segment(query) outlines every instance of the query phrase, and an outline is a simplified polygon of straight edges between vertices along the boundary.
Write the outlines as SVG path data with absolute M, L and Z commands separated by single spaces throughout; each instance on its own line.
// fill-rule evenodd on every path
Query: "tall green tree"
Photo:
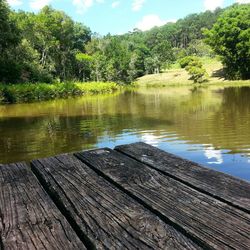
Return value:
M 4 0 L 0 0 L 0 48 L 0 53 L 2 53 L 7 49 L 10 47 L 16 46 L 20 41 L 20 33 L 18 29 L 17 28 L 16 24 L 11 15 L 11 11 L 6 1 Z
M 20 31 L 19 31 L 15 22 L 12 17 L 12 13 L 6 1 L 4 0 L 0 0 L 0 82 L 10 82 L 20 77 L 21 72 L 20 67 L 13 57 L 15 54 L 15 48 L 19 45 L 21 40 L 20 35 Z
M 240 5 L 235 5 L 224 12 L 218 19 L 211 30 L 205 32 L 207 37 L 206 41 L 214 50 L 217 54 L 221 56 L 223 64 L 224 64 L 227 74 L 230 79 L 250 79 L 250 4 L 242 4 Z
M 79 76 L 78 74 L 79 79 L 83 81 L 87 81 L 90 80 L 91 72 L 91 68 L 93 61 L 93 57 L 83 53 L 77 53 L 76 55 L 76 59 L 78 63 L 77 62 L 78 70 Z
M 63 80 L 79 78 L 79 69 L 78 67 L 79 63 L 76 58 L 76 54 L 85 52 L 84 46 L 91 38 L 91 30 L 82 24 L 74 22 L 72 19 L 63 12 L 55 10 L 49 6 L 45 6 L 41 11 L 36 14 L 24 12 L 15 13 L 15 18 L 22 35 L 22 39 L 26 39 L 38 55 L 38 59 L 39 71 L 44 73 L 51 78 Z

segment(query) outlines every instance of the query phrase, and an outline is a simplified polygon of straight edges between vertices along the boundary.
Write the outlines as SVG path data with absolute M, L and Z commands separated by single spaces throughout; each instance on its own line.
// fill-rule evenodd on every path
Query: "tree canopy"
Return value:
M 91 38 L 91 30 L 82 24 L 75 22 L 68 16 L 64 12 L 55 10 L 49 6 L 45 6 L 40 12 L 36 14 L 22 11 L 16 12 L 11 11 L 5 1 L 0 1 L 0 29 L 1 33 L 0 44 L 1 55 L 0 66 L 0 81 L 7 82 L 24 82 L 29 81 L 34 82 L 38 81 L 49 82 L 57 78 L 61 80 L 70 79 L 79 77 L 77 67 L 77 62 L 74 55 L 84 51 L 84 46 Z
M 218 19 L 210 31 L 206 31 L 205 33 L 207 37 L 206 41 L 222 59 L 222 61 L 226 68 L 227 74 L 231 79 L 250 79 L 250 4 L 243 4 L 241 5 L 235 5 L 224 12 Z

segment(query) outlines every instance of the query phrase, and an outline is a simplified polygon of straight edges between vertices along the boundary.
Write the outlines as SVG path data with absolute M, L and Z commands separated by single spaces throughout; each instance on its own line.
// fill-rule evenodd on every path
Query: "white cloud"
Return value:
M 39 10 L 50 3 L 52 0 L 42 0 L 44 1 L 37 0 L 33 0 L 30 2 L 30 6 L 32 10 Z
M 94 1 L 92 0 L 73 0 L 73 5 L 77 7 L 77 12 L 82 12 L 91 7 L 92 6 Z
M 218 7 L 223 7 L 224 0 L 205 0 L 204 5 L 204 6 L 206 10 L 210 10 L 212 11 L 216 9 Z
M 176 22 L 176 20 L 161 20 L 161 19 L 158 15 L 152 14 L 151 15 L 147 15 L 143 17 L 143 19 L 136 24 L 136 28 L 141 29 L 139 30 L 145 31 L 150 29 L 156 26 L 161 26 L 169 22 Z
M 112 8 L 115 8 L 119 6 L 120 5 L 120 1 L 114 1 L 111 5 Z
M 97 4 L 104 3 L 104 0 L 74 0 L 72 1 L 73 5 L 77 8 L 77 13 L 81 14 L 85 12 L 88 9 L 94 5 L 94 3 L 99 3 Z
M 133 0 L 132 5 L 132 10 L 135 11 L 139 11 L 142 7 L 146 0 Z
M 250 3 L 250 0 L 236 0 L 237 3 L 241 4 L 245 4 Z
M 24 3 L 20 0 L 7 0 L 7 1 L 10 6 L 14 6 L 13 7 L 22 5 Z

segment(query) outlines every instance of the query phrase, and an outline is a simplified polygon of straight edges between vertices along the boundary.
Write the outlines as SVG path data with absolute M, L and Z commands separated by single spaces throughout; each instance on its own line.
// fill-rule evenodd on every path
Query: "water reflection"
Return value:
M 159 138 L 153 135 L 153 133 L 149 133 L 145 132 L 147 133 L 143 133 L 141 137 L 141 140 L 144 141 L 144 142 L 156 147 L 158 147 L 159 142 Z
M 128 143 L 138 141 L 143 141 L 171 152 L 206 165 L 215 169 L 229 173 L 242 178 L 250 180 L 250 165 L 249 161 L 250 137 L 250 91 L 250 87 L 220 88 L 216 87 L 196 88 L 180 87 L 160 89 L 144 89 L 105 96 L 88 97 L 31 104 L 8 105 L 0 106 L 0 162 L 5 163 L 26 160 L 58 154 L 97 147 L 108 146 L 113 147 L 118 144 Z
M 213 161 L 209 161 L 206 163 L 211 164 L 222 164 L 223 162 L 223 158 L 221 150 L 217 150 L 212 146 L 208 147 L 205 147 L 204 152 L 205 152 L 205 156 L 206 156 L 208 160 L 214 159 Z

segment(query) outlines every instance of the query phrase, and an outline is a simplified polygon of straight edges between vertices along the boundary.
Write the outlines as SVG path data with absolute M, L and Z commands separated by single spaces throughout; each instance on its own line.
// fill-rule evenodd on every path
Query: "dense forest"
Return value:
M 175 22 L 143 32 L 137 29 L 123 35 L 107 35 L 102 37 L 91 31 L 86 25 L 74 21 L 68 15 L 49 6 L 45 7 L 36 14 L 22 11 L 15 12 L 10 8 L 5 0 L 0 0 L 0 83 L 45 82 L 80 81 L 113 81 L 119 83 L 129 83 L 137 78 L 146 74 L 157 73 L 166 68 L 173 63 L 187 56 L 207 56 L 212 57 L 219 54 L 226 69 L 228 77 L 232 79 L 250 79 L 250 40 L 250 4 L 234 5 L 225 9 L 217 9 L 213 12 L 209 11 L 198 14 L 192 14 Z

